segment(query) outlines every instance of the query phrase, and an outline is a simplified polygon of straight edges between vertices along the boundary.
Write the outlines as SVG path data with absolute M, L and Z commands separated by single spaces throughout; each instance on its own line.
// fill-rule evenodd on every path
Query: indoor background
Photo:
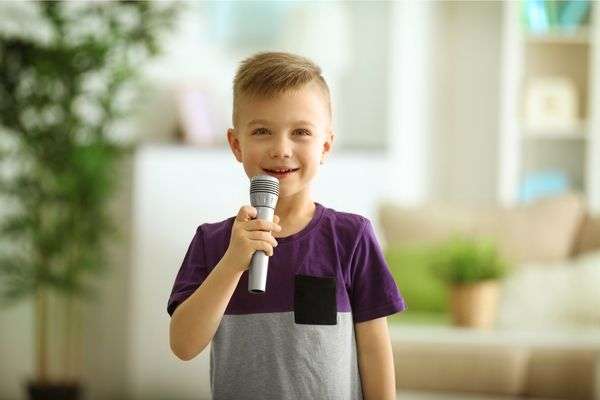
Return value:
M 82 100 L 81 128 L 94 119 L 113 142 L 132 145 L 132 151 L 111 169 L 108 176 L 115 188 L 105 207 L 122 234 L 107 241 L 106 273 L 91 278 L 100 298 L 82 307 L 80 334 L 72 337 L 84 350 L 71 363 L 88 399 L 209 399 L 209 351 L 183 363 L 169 349 L 167 302 L 176 275 L 197 226 L 233 216 L 243 204 L 249 204 L 247 176 L 226 145 L 226 131 L 231 125 L 232 79 L 241 60 L 261 50 L 287 51 L 307 56 L 320 65 L 331 88 L 336 136 L 333 154 L 322 167 L 312 188 L 314 199 L 329 208 L 362 214 L 371 220 L 409 310 L 388 319 L 395 353 L 398 399 L 600 398 L 600 298 L 595 292 L 600 282 L 600 187 L 599 53 L 598 3 L 583 1 L 215 1 L 147 3 L 160 8 L 177 7 L 170 28 L 151 25 L 163 50 L 154 57 L 131 59 L 139 83 L 108 102 L 127 110 L 115 125 L 98 123 L 99 106 Z M 36 297 L 32 295 L 0 311 L 0 399 L 26 399 L 24 382 L 38 371 Z M 0 35 L 4 75 L 11 71 L 7 55 L 13 39 L 54 47 L 52 25 L 33 1 L 0 3 Z M 461 279 L 441 281 L 429 268 L 443 244 L 447 268 L 491 267 L 490 275 L 473 280 L 497 282 L 496 293 L 476 298 L 468 310 L 485 315 L 458 320 L 450 288 Z M 59 300 L 49 300 L 48 375 L 59 379 L 65 365 L 64 309 Z M 2 144 L 10 149 L 20 148 L 24 135 L 11 125 L 14 113 L 22 114 L 21 125 L 27 131 L 28 118 L 38 121 L 38 110 L 23 113 L 7 95 L 12 83 L 25 85 L 26 74 L 20 79 L 3 76 Z M 474 248 L 450 242 L 457 232 L 472 238 L 492 238 L 510 271 L 501 274 Z M 88 6 L 114 8 L 119 27 L 140 22 L 113 2 L 74 2 L 65 6 L 64 15 L 86 15 Z M 0 216 L 29 207 L 8 191 L 3 194 Z M 104 39 L 101 23 L 92 19 L 65 36 L 75 41 L 79 30 Z M 29 164 L 18 156 L 3 163 L 3 175 Z M 60 66 L 60 60 L 41 57 L 29 68 L 42 72 L 47 59 Z

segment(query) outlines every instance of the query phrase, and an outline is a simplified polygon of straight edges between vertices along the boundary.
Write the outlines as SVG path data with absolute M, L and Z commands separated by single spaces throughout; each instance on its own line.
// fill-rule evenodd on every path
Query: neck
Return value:
M 275 210 L 275 215 L 278 215 L 281 221 L 285 221 L 301 219 L 313 214 L 316 207 L 314 203 L 310 197 L 306 196 L 299 198 L 294 198 L 294 196 L 279 198 Z

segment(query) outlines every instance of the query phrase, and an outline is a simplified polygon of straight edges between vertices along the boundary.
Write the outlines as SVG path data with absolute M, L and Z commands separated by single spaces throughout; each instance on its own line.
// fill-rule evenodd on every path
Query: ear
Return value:
M 230 147 L 235 157 L 238 162 L 242 162 L 242 153 L 240 144 L 237 132 L 234 128 L 229 128 L 227 131 L 227 139 Z
M 326 136 L 325 140 L 323 144 L 323 148 L 321 158 L 321 164 L 323 164 L 325 160 L 331 152 L 332 150 L 333 144 L 335 137 L 335 133 L 331 130 Z

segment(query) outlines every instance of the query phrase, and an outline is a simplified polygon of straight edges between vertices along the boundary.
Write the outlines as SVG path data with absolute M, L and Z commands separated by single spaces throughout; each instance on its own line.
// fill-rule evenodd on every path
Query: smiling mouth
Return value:
M 276 170 L 264 169 L 264 171 L 269 172 L 279 173 L 283 173 L 296 171 L 300 168 L 294 168 L 290 169 L 280 170 L 281 169 Z
M 275 170 L 263 169 L 265 172 L 272 176 L 274 176 L 278 178 L 286 177 L 294 173 L 300 169 L 298 168 L 294 168 L 296 169 L 279 170 Z

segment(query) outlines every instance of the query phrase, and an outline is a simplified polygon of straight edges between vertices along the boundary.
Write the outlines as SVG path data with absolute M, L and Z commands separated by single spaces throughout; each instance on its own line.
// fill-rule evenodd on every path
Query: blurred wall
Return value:
M 437 27 L 439 37 L 435 44 L 438 69 L 433 77 L 436 81 L 434 110 L 430 116 L 435 126 L 432 139 L 431 164 L 432 198 L 471 204 L 494 204 L 497 198 L 496 185 L 498 177 L 497 167 L 499 135 L 499 103 L 501 26 L 502 2 L 441 2 Z
M 428 80 L 431 105 L 420 118 L 427 119 L 428 131 L 411 133 L 429 135 L 427 169 L 429 178 L 427 198 L 477 203 L 495 201 L 498 93 L 501 2 L 435 2 L 430 11 L 428 52 L 432 65 L 420 71 L 416 78 Z M 389 55 L 390 37 L 389 2 L 352 2 L 352 9 L 346 9 L 351 50 L 346 55 L 348 62 L 340 76 L 339 144 L 346 142 L 347 147 L 388 148 Z M 180 24 L 182 30 L 171 38 L 173 44 L 163 59 L 143 67 L 148 73 L 148 87 L 139 122 L 135 129 L 136 135 L 147 141 L 166 141 L 175 123 L 174 83 L 199 80 L 223 100 L 221 128 L 229 126 L 231 78 L 243 51 L 226 52 L 207 36 L 201 21 L 192 14 L 186 14 Z M 138 361 L 132 354 L 130 306 L 140 300 L 131 298 L 131 239 L 115 244 L 113 251 L 112 275 L 99 282 L 105 301 L 91 307 L 86 317 L 85 345 L 87 349 L 84 372 L 89 390 L 88 400 L 121 399 L 136 389 L 131 387 L 131 367 Z M 33 371 L 33 323 L 30 303 L 24 303 L 0 315 L 0 398 L 24 399 L 19 380 Z M 125 231 L 131 230 L 131 165 L 122 173 L 125 178 L 123 190 L 115 200 L 114 212 Z M 172 274 L 179 267 L 180 259 L 172 259 L 169 265 Z M 159 297 L 163 298 L 171 282 L 162 282 Z M 164 349 L 166 337 L 160 337 L 152 344 Z M 153 366 L 153 373 L 161 374 L 159 363 Z M 179 242 L 178 254 L 187 243 Z M 372 172 L 386 174 L 380 167 Z
M 337 126 L 340 142 L 350 148 L 359 149 L 384 149 L 388 146 L 387 123 L 389 110 L 388 103 L 389 81 L 390 11 L 392 5 L 388 2 L 364 2 L 359 1 L 349 3 L 348 10 L 350 55 L 348 69 L 340 80 L 338 87 L 338 97 L 340 101 L 338 105 L 339 118 Z
M 176 122 L 175 100 L 178 88 L 191 85 L 203 88 L 214 98 L 214 125 L 216 134 L 224 134 L 231 124 L 232 81 L 240 61 L 258 51 L 290 51 L 310 57 L 320 65 L 331 88 L 334 111 L 334 127 L 337 132 L 336 147 L 340 149 L 384 149 L 387 144 L 387 113 L 389 33 L 389 18 L 390 2 L 377 2 L 354 1 L 350 2 L 306 2 L 290 7 L 285 22 L 281 24 L 279 35 L 269 40 L 258 37 L 253 41 L 236 42 L 233 22 L 243 24 L 237 30 L 246 31 L 248 27 L 265 23 L 257 12 L 249 14 L 222 27 L 216 14 L 228 11 L 214 10 L 214 2 L 189 2 L 187 10 L 181 17 L 176 31 L 169 36 L 169 43 L 163 56 L 143 67 L 148 77 L 149 93 L 153 93 L 144 106 L 147 116 L 139 135 L 154 141 L 167 141 Z M 260 8 L 269 9 L 274 2 L 252 2 Z

